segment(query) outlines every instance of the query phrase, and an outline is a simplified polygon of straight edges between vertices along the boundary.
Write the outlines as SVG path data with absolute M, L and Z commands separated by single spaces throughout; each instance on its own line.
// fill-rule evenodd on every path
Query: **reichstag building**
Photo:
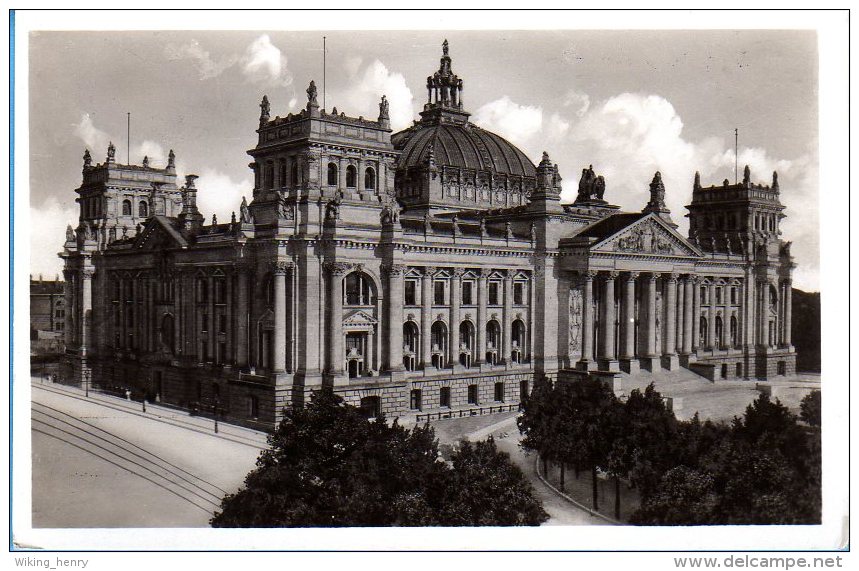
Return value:
M 650 180 L 650 200 L 634 213 L 610 204 L 610 184 L 591 167 L 583 168 L 575 202 L 563 205 L 558 167 L 545 152 L 537 165 L 506 139 L 472 124 L 463 103 L 463 80 L 454 73 L 446 40 L 438 69 L 426 80 L 427 98 L 419 119 L 405 131 L 391 133 L 387 100 L 382 96 L 376 121 L 319 108 L 315 83 L 309 82 L 306 107 L 298 113 L 272 117 L 268 97 L 261 98 L 257 145 L 249 151 L 255 182 L 250 203 L 243 200 L 230 220 L 208 219 L 197 209 L 195 175 L 178 181 L 172 150 L 166 169 L 117 163 L 112 144 L 103 163 L 94 164 L 88 149 L 84 156 L 78 228 L 68 228 L 65 245 L 67 377 L 107 387 L 126 386 L 149 398 L 187 408 L 213 407 L 238 423 L 270 427 L 281 417 L 284 407 L 301 405 L 316 388 L 327 386 L 368 413 L 393 416 L 517 404 L 539 377 L 570 378 L 601 376 L 622 392 L 625 379 L 684 368 L 705 383 L 728 379 L 762 379 L 795 373 L 795 351 L 791 343 L 791 277 L 794 266 L 789 243 L 781 240 L 782 205 L 776 172 L 768 185 L 755 183 L 747 167 L 741 183 L 705 186 L 694 175 L 687 237 L 680 235 L 666 205 L 660 172 Z

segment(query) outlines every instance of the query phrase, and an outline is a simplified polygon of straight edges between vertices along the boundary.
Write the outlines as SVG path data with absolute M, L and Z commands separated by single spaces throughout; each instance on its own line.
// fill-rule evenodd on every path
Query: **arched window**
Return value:
M 148 217 L 148 205 L 146 201 L 140 201 L 138 207 L 138 216 L 142 218 Z
M 498 351 L 501 345 L 501 328 L 497 321 L 491 319 L 486 326 L 486 362 L 492 365 L 496 365 L 498 358 Z
M 723 321 L 721 316 L 715 316 L 715 332 L 714 347 L 721 349 L 723 344 Z
M 512 323 L 511 346 L 511 358 L 513 362 L 520 363 L 523 361 L 525 353 L 526 341 L 526 330 L 525 325 L 521 320 L 517 319 Z
M 161 336 L 161 341 L 164 347 L 172 353 L 175 353 L 174 342 L 174 320 L 173 316 L 169 314 L 165 314 L 162 319 L 160 332 Z
M 278 160 L 279 173 L 278 181 L 280 187 L 287 187 L 287 179 L 286 160 L 282 158 Z
M 362 306 L 373 305 L 375 301 L 373 295 L 372 280 L 365 274 L 358 272 L 352 272 L 344 279 L 343 301 L 344 305 L 353 306 L 359 305 Z
M 447 328 L 442 321 L 436 321 L 431 328 L 431 339 L 432 363 L 436 368 L 441 369 L 445 367 L 448 361 L 447 344 Z
M 365 189 L 370 190 L 375 190 L 375 172 L 373 168 L 368 168 L 365 170 L 364 181 L 364 185 Z
M 403 326 L 403 345 L 404 365 L 407 371 L 412 371 L 416 369 L 418 349 L 420 345 L 419 334 L 419 330 L 416 324 L 411 321 L 407 321 Z
M 328 186 L 337 186 L 338 182 L 338 172 L 337 165 L 333 163 L 329 163 L 327 167 L 327 182 Z
M 264 177 L 264 184 L 266 189 L 274 189 L 274 167 L 271 162 L 267 162 L 265 166 Z
M 353 165 L 349 165 L 346 170 L 346 184 L 347 188 L 356 188 L 356 182 L 357 178 L 356 173 L 356 169 Z
M 122 203 L 122 215 L 126 216 L 130 216 L 132 213 L 132 205 L 130 200 L 124 200 Z
M 460 344 L 458 357 L 460 364 L 468 368 L 470 368 L 473 356 L 473 350 L 475 346 L 475 329 L 473 325 L 470 321 L 466 320 L 461 323 L 459 327 Z
M 293 159 L 291 167 L 291 183 L 293 187 L 299 186 L 299 174 L 298 167 L 297 163 L 295 159 Z
M 699 322 L 699 347 L 705 347 L 707 344 L 708 327 L 707 318 L 701 315 Z
M 738 340 L 738 322 L 736 316 L 732 315 L 730 321 L 730 343 L 731 347 L 736 347 Z

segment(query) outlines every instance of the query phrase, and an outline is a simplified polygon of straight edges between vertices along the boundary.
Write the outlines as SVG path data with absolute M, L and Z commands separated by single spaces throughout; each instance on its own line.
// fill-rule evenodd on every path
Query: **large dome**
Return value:
M 536 167 L 525 154 L 511 143 L 498 135 L 466 122 L 444 123 L 421 122 L 410 128 L 393 135 L 392 141 L 396 149 L 402 153 L 398 163 L 398 171 L 425 165 L 431 148 L 437 167 L 445 166 L 516 176 L 529 177 L 536 177 Z

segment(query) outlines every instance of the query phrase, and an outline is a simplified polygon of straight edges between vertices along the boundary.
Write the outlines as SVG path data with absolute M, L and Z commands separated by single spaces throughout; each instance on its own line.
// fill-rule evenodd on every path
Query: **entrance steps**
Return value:
M 658 369 L 652 371 L 643 370 L 633 375 L 620 373 L 622 392 L 628 396 L 631 391 L 637 389 L 643 392 L 649 384 L 653 383 L 656 390 L 666 399 L 666 403 L 674 412 L 677 419 L 686 420 L 692 418 L 697 410 L 701 419 L 722 420 L 729 420 L 735 416 L 741 416 L 745 410 L 746 406 L 756 399 L 760 393 L 754 382 L 744 381 L 722 381 L 714 383 L 684 366 L 674 370 Z

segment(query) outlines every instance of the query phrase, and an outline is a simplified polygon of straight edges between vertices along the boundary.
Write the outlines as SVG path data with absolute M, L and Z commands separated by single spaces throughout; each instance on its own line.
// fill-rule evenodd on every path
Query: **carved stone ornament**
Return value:
M 342 276 L 348 273 L 353 269 L 353 265 L 349 263 L 343 262 L 326 262 L 324 266 L 326 270 L 330 273 L 335 276 Z
M 582 291 L 579 287 L 571 288 L 569 307 L 569 356 L 571 360 L 576 360 L 580 358 L 581 354 L 582 342 L 581 337 L 582 333 L 583 315 L 583 295 Z
M 89 269 L 83 269 L 85 270 L 81 270 L 80 275 L 82 279 L 86 280 L 90 280 L 94 277 L 95 273 L 95 270 Z
M 629 233 L 619 238 L 615 243 L 614 251 L 626 252 L 664 254 L 674 254 L 674 246 L 660 234 L 654 225 L 650 223 L 633 228 Z
M 383 269 L 389 276 L 393 277 L 403 275 L 407 269 L 405 265 L 395 264 L 392 265 L 384 266 Z
M 283 220 L 294 220 L 294 212 L 293 205 L 289 203 L 286 194 L 278 193 L 277 200 L 277 218 Z
M 293 267 L 293 262 L 284 260 L 276 260 L 270 262 L 270 269 L 273 274 L 286 275 Z

